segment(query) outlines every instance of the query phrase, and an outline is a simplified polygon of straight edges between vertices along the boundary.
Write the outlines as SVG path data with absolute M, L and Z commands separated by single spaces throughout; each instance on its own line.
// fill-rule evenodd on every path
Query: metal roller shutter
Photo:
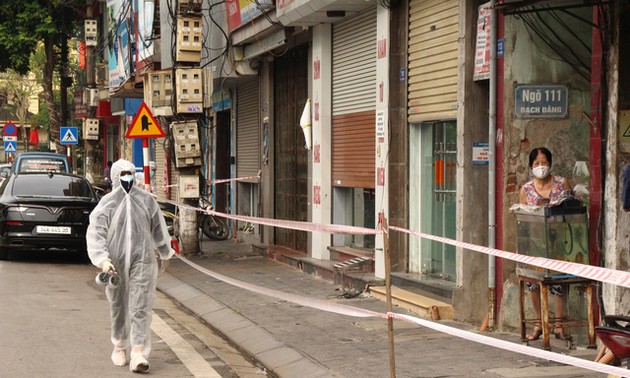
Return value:
M 245 81 L 237 87 L 237 156 L 236 165 L 238 177 L 256 176 L 260 168 L 259 157 L 260 159 L 259 146 L 259 112 L 258 108 L 259 100 L 259 90 L 258 77 Z
M 334 186 L 374 188 L 375 162 L 375 122 L 376 88 L 376 8 L 372 8 L 354 17 L 341 21 L 333 25 L 332 68 L 332 177 Z
M 333 97 L 332 110 L 333 115 L 352 113 L 375 109 L 376 91 L 376 8 L 373 8 L 357 16 L 333 24 L 332 61 L 333 66 L 332 79 L 332 93 Z
M 457 108 L 457 88 L 458 78 L 457 65 L 459 28 L 458 17 L 458 1 L 431 0 L 410 0 L 408 60 L 408 121 L 413 122 L 456 118 Z

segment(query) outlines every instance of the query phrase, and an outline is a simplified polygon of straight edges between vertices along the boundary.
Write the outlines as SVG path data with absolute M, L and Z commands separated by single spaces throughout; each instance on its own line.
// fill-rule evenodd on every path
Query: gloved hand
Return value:
M 168 247 L 166 247 L 160 251 L 156 253 L 156 258 L 160 261 L 170 260 L 173 256 L 174 256 L 175 252 L 172 248 Z M 166 254 L 164 254 L 163 250 L 167 250 Z
M 170 260 L 158 260 L 159 269 L 158 274 L 160 275 L 166 271 L 170 265 Z
M 108 273 L 111 269 L 111 271 L 115 271 L 115 269 L 113 265 L 109 259 L 102 261 L 101 266 L 102 272 Z

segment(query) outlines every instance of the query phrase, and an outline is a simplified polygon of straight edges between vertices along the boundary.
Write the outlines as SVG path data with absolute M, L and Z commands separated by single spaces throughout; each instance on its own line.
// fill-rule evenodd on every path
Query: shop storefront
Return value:
M 332 25 L 332 179 L 333 193 L 333 223 L 371 228 L 375 228 L 375 144 L 376 70 L 376 6 Z M 333 235 L 333 246 L 343 246 L 374 249 L 374 237 L 357 235 Z
M 409 164 L 410 184 L 409 189 L 410 229 L 455 239 L 456 235 L 456 179 L 457 157 L 457 111 L 459 27 L 459 3 L 455 2 L 411 0 L 409 18 L 408 79 Z M 456 247 L 424 239 L 409 238 L 409 272 L 455 281 L 456 276 Z

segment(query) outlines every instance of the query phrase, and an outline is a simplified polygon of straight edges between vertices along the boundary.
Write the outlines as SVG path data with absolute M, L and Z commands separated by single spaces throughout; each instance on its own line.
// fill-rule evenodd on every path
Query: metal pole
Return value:
M 496 73 L 497 13 L 494 7 L 496 4 L 496 0 L 490 1 L 490 51 L 489 84 L 489 103 L 488 126 L 489 161 L 488 172 L 488 247 L 494 248 L 496 239 L 496 171 L 496 118 L 497 114 L 496 83 Z M 488 324 L 491 330 L 495 325 L 496 297 L 496 258 L 493 256 L 488 256 Z
M 68 162 L 71 167 L 71 170 L 73 167 L 72 161 L 71 158 L 71 146 L 69 145 L 67 145 L 67 158 Z
M 142 139 L 143 147 L 143 155 L 144 177 L 144 183 L 145 189 L 149 192 L 151 192 L 150 186 L 150 182 L 149 151 L 149 147 L 148 138 L 144 138 Z
M 388 223 L 384 213 L 382 211 L 381 213 L 384 247 L 385 278 L 386 280 L 386 297 L 388 316 L 387 322 L 388 322 L 389 355 L 390 359 L 390 378 L 396 378 L 395 365 L 394 336 L 393 325 L 393 317 L 389 314 L 393 313 L 391 286 L 391 259 L 389 251 L 389 246 Z

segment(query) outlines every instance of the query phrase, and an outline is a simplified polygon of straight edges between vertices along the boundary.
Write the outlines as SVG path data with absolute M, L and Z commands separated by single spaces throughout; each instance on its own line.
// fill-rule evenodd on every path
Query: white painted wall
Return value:
M 311 101 L 312 109 L 312 134 L 313 148 L 311 152 L 312 172 L 311 202 L 312 206 L 312 223 L 331 224 L 332 201 L 331 164 L 332 87 L 332 28 L 330 24 L 321 24 L 313 28 L 312 40 L 313 40 L 309 72 L 311 73 L 312 93 Z M 328 248 L 331 244 L 331 233 L 315 233 L 311 237 L 311 257 L 324 260 L 330 260 L 330 252 Z M 319 187 L 320 204 L 315 203 L 315 187 Z M 319 65 L 319 78 L 316 78 L 316 65 Z M 319 163 L 315 157 L 319 150 Z
M 375 216 L 377 228 L 380 226 L 380 219 L 379 215 L 383 212 L 385 218 L 389 221 L 389 193 L 388 182 L 389 172 L 388 168 L 389 146 L 389 52 L 391 42 L 390 37 L 390 11 L 379 4 L 377 7 L 377 65 L 376 70 L 377 74 L 376 83 L 376 123 L 375 127 L 376 139 L 376 166 L 375 185 L 376 189 Z M 384 250 L 383 235 L 377 235 L 375 241 L 375 274 L 377 278 L 385 278 Z M 385 53 L 384 57 L 378 58 L 378 46 L 383 44 L 385 43 Z M 379 169 L 384 170 L 384 182 L 379 184 Z

